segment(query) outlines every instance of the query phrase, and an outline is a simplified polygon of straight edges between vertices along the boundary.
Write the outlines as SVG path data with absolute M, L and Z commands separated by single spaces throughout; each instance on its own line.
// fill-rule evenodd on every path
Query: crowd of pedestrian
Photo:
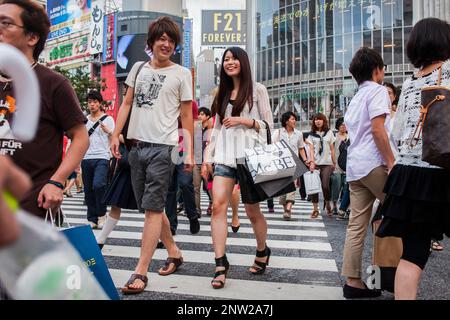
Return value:
M 139 260 L 134 271 L 121 290 L 125 295 L 142 293 L 148 285 L 147 273 L 157 248 L 166 248 L 168 257 L 158 274 L 165 276 L 175 273 L 183 263 L 183 253 L 176 243 L 178 205 L 181 201 L 193 235 L 200 232 L 203 212 L 200 203 L 202 191 L 210 201 L 206 214 L 211 216 L 211 231 L 215 262 L 211 284 L 214 289 L 225 288 L 230 265 L 227 256 L 228 227 L 238 233 L 240 225 L 238 211 L 241 200 L 254 233 L 256 251 L 254 261 L 249 261 L 248 271 L 254 275 L 263 275 L 268 268 L 272 252 L 267 243 L 268 224 L 259 204 L 248 200 L 238 161 L 246 156 L 245 150 L 267 144 L 269 136 L 273 143 L 284 142 L 308 169 L 319 177 L 321 193 L 305 194 L 305 179 L 297 179 L 291 191 L 278 197 L 284 213 L 279 217 L 289 221 L 299 191 L 303 200 L 313 202 L 311 218 L 328 217 L 348 221 L 343 257 L 342 276 L 346 278 L 342 294 L 347 298 L 373 298 L 381 295 L 379 288 L 369 288 L 362 278 L 362 258 L 365 239 L 377 199 L 382 220 L 376 234 L 379 238 L 396 237 L 402 240 L 403 252 L 396 267 L 395 299 L 416 299 L 418 286 L 431 250 L 443 250 L 440 240 L 450 236 L 450 175 L 448 154 L 435 156 L 448 159 L 439 165 L 424 160 L 421 132 L 426 125 L 427 109 L 437 100 L 450 105 L 450 24 L 435 18 L 422 19 L 413 27 L 407 46 L 407 56 L 417 71 L 404 82 L 401 92 L 392 84 L 384 82 L 385 65 L 378 51 L 366 47 L 358 49 L 348 69 L 359 86 L 343 118 L 337 119 L 333 128 L 327 115 L 318 113 L 313 116 L 309 133 L 298 130 L 296 113 L 286 112 L 281 117 L 281 127 L 274 130 L 274 121 L 268 92 L 265 86 L 253 81 L 249 58 L 245 50 L 235 47 L 227 48 L 222 57 L 218 90 L 212 106 L 198 108 L 193 96 L 191 71 L 170 60 L 181 39 L 179 27 L 170 17 L 159 17 L 149 25 L 147 44 L 152 53 L 152 60 L 135 63 L 126 80 L 127 88 L 116 121 L 102 109 L 103 96 L 94 89 L 87 96 L 89 116 L 84 115 L 72 86 L 66 78 L 37 62 L 50 30 L 50 23 L 46 13 L 39 5 L 27 0 L 3 0 L 0 5 L 0 42 L 17 47 L 28 60 L 39 81 L 41 92 L 41 110 L 36 137 L 32 143 L 16 143 L 9 156 L 0 156 L 0 187 L 18 198 L 23 209 L 44 219 L 50 212 L 57 212 L 65 196 L 72 197 L 71 189 L 76 185 L 79 193 L 84 192 L 87 224 L 102 231 L 96 237 L 101 249 L 120 218 L 122 209 L 139 210 L 145 217 Z M 20 236 L 19 225 L 0 196 L 0 246 L 6 246 Z M 15 94 L 13 81 L 3 74 L 0 80 L 0 102 Z M 438 97 L 425 107 L 421 99 L 423 91 L 438 88 L 447 90 L 446 100 Z M 275 198 L 265 197 L 269 210 L 273 212 Z M 448 132 L 435 142 L 449 145 Z M 232 213 L 231 225 L 227 217 L 230 206 Z

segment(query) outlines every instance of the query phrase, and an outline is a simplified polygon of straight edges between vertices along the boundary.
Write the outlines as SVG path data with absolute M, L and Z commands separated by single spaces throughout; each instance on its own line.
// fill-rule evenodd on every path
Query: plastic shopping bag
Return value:
M 307 195 L 317 194 L 322 192 L 322 189 L 320 175 L 320 171 L 316 170 L 313 172 L 309 171 L 307 172 L 303 175 L 305 184 L 305 190 Z
M 62 234 L 43 221 L 19 209 L 17 217 L 21 227 L 21 237 L 11 245 L 0 248 L 0 281 L 11 297 L 18 300 L 107 300 L 108 296 L 86 266 L 78 253 Z

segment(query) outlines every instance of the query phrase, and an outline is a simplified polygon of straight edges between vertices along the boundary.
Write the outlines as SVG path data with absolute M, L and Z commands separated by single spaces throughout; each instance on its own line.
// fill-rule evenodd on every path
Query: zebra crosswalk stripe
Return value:
M 227 239 L 228 251 L 227 256 L 233 271 L 228 275 L 225 289 L 214 290 L 210 284 L 214 270 L 214 253 L 212 249 L 211 226 L 211 217 L 205 214 L 209 199 L 202 193 L 201 202 L 203 213 L 200 233 L 192 236 L 189 231 L 189 219 L 179 214 L 177 235 L 173 238 L 182 250 L 184 263 L 176 273 L 166 277 L 159 276 L 156 272 L 155 266 L 161 266 L 167 257 L 166 250 L 156 250 L 149 274 L 149 284 L 142 296 L 146 298 L 169 296 L 181 299 L 185 296 L 191 297 L 223 299 L 254 299 L 258 300 L 291 299 L 299 300 L 318 299 L 342 299 L 342 293 L 337 266 L 332 254 L 332 248 L 322 218 L 310 219 L 313 204 L 297 199 L 292 211 L 292 221 L 284 221 L 282 217 L 283 209 L 275 200 L 275 213 L 268 213 L 267 203 L 260 204 L 268 225 L 268 245 L 272 250 L 269 267 L 265 275 L 257 277 L 246 271 L 253 261 L 256 243 L 250 221 L 246 216 L 243 204 L 239 205 L 239 215 L 241 226 L 238 233 L 233 234 Z M 102 252 L 109 267 L 114 282 L 119 289 L 126 282 L 131 274 L 140 254 L 140 243 L 145 216 L 141 213 L 131 210 L 123 210 L 117 227 L 111 234 Z M 86 224 L 86 208 L 83 204 L 83 194 L 64 199 L 62 208 L 68 222 L 73 226 Z M 94 230 L 94 234 L 98 235 L 101 230 Z M 228 214 L 231 221 L 231 209 Z

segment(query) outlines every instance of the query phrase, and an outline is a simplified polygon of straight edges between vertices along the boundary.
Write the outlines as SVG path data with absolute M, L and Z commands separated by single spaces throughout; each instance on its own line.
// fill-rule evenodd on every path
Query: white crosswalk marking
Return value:
M 332 250 L 322 218 L 311 220 L 312 204 L 299 199 L 292 208 L 292 221 L 284 221 L 282 217 L 282 207 L 275 201 L 275 213 L 268 213 L 267 203 L 260 204 L 268 225 L 268 246 L 273 250 L 266 274 L 258 277 L 250 274 L 248 270 L 254 259 L 256 243 L 250 221 L 245 214 L 244 206 L 240 204 L 239 208 L 240 228 L 237 234 L 232 233 L 230 228 L 227 243 L 227 256 L 231 266 L 225 288 L 220 290 L 213 289 L 210 284 L 214 271 L 214 257 L 210 227 L 211 217 L 205 214 L 208 203 L 207 197 L 203 194 L 201 199 L 203 214 L 200 233 L 192 236 L 189 231 L 189 220 L 184 216 L 178 215 L 179 224 L 175 240 L 182 250 L 184 263 L 176 273 L 166 277 L 159 276 L 156 272 L 167 257 L 167 250 L 156 250 L 149 272 L 149 284 L 142 296 L 152 299 L 152 294 L 176 296 L 181 299 L 185 296 L 202 298 L 271 300 L 276 299 L 342 299 L 342 291 L 339 280 L 337 266 L 332 254 Z M 137 211 L 123 210 L 120 221 L 102 250 L 116 286 L 121 288 L 131 274 L 140 255 L 140 243 L 145 216 Z M 83 195 L 65 199 L 62 207 L 68 223 L 72 226 L 86 224 L 86 208 L 83 204 Z M 94 234 L 98 234 L 101 230 L 94 230 Z M 229 213 L 231 224 L 231 209 Z

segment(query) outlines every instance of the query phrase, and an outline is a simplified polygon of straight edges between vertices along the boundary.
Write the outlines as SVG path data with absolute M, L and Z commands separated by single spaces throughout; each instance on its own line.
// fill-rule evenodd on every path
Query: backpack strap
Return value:
M 105 115 L 103 116 L 98 120 L 97 121 L 90 129 L 88 132 L 88 135 L 91 136 L 95 131 L 102 121 L 103 122 L 108 116 L 109 115 Z

